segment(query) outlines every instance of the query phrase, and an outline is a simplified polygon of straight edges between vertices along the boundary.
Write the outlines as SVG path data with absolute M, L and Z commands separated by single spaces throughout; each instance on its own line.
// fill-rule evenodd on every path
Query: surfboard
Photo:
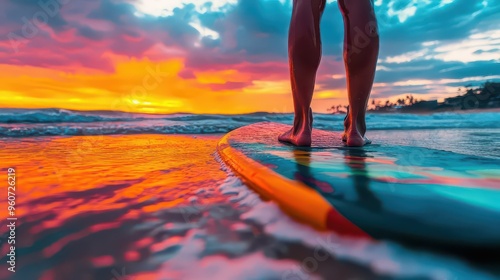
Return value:
M 313 142 L 311 147 L 296 147 L 281 143 L 277 139 L 279 134 L 288 130 L 292 126 L 267 122 L 244 126 L 227 134 L 219 141 L 217 149 L 223 161 L 235 171 L 248 185 L 265 198 L 275 201 L 283 210 L 296 219 L 321 230 L 331 230 L 343 235 L 380 240 L 395 240 L 407 243 L 453 248 L 500 248 L 500 165 L 498 160 L 418 147 L 374 144 L 359 148 L 346 147 L 342 142 L 340 133 L 317 130 L 313 130 Z

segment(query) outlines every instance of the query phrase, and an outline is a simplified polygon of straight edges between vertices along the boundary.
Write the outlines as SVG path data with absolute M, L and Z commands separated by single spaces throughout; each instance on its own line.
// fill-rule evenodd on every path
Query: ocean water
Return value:
M 266 121 L 292 124 L 293 114 L 258 113 L 239 115 L 206 115 L 184 114 L 160 115 L 130 113 L 106 111 L 94 111 L 88 112 L 59 109 L 0 109 L 0 137 L 12 137 L 94 135 L 157 133 L 164 134 L 202 134 L 225 133 L 239 127 L 253 123 Z M 462 112 L 458 113 L 450 112 L 431 114 L 371 114 L 367 115 L 367 124 L 370 130 L 377 130 L 468 129 L 500 129 L 500 112 L 476 112 L 472 113 Z M 343 130 L 342 123 L 344 115 L 316 114 L 314 128 L 337 131 Z
M 253 123 L 267 121 L 292 124 L 293 120 L 293 114 L 281 114 L 259 113 L 240 115 L 204 115 L 184 114 L 162 115 L 138 114 L 104 111 L 84 112 L 59 109 L 0 109 L 0 138 L 21 138 L 41 136 L 77 136 L 108 135 L 163 134 L 223 134 L 239 127 Z M 500 158 L 500 112 L 477 112 L 471 113 L 461 112 L 457 113 L 448 112 L 432 114 L 371 114 L 367 116 L 368 137 L 376 142 L 441 149 L 453 152 L 490 157 Z M 343 115 L 315 114 L 314 128 L 335 131 L 343 131 Z
M 292 220 L 272 202 L 264 201 L 235 176 L 220 160 L 215 152 L 215 147 L 222 134 L 240 126 L 261 121 L 292 123 L 293 115 L 259 113 L 239 116 L 179 114 L 175 115 L 151 115 L 110 112 L 80 112 L 56 109 L 34 110 L 1 109 L 0 114 L 0 172 L 6 174 L 8 167 L 15 167 L 18 178 L 17 198 L 19 223 L 16 230 L 18 263 L 14 274 L 6 271 L 6 229 L 0 229 L 1 252 L 0 279 L 113 279 L 117 280 L 162 279 L 340 279 L 354 280 L 387 279 L 428 279 L 443 280 L 500 279 L 499 263 L 475 261 L 458 256 L 406 247 L 390 241 L 372 242 L 341 237 L 331 232 L 319 232 Z M 445 113 L 430 115 L 368 115 L 369 136 L 374 142 L 424 147 L 500 159 L 500 112 L 471 113 Z M 342 130 L 342 115 L 316 115 L 315 127 L 330 130 Z M 0 219 L 5 221 L 8 211 L 0 211 Z M 6 205 L 6 196 L 1 196 L 0 205 Z

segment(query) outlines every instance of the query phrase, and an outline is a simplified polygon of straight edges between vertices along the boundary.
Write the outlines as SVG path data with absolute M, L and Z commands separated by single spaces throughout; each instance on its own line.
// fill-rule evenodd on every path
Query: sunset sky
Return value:
M 1 5 L 0 28 L 0 107 L 23 108 L 61 108 L 83 110 L 114 110 L 155 113 L 189 112 L 196 113 L 245 113 L 258 111 L 285 112 L 292 111 L 287 58 L 287 36 L 291 10 L 291 0 L 18 0 L 4 0 Z M 375 0 L 381 38 L 381 50 L 375 84 L 372 96 L 379 99 L 392 98 L 412 94 L 419 98 L 432 99 L 455 95 L 459 86 L 500 80 L 500 0 Z M 345 77 L 342 56 L 343 22 L 336 1 L 328 1 L 322 23 L 323 52 L 324 56 L 319 70 L 313 109 L 321 113 L 334 104 L 346 104 Z

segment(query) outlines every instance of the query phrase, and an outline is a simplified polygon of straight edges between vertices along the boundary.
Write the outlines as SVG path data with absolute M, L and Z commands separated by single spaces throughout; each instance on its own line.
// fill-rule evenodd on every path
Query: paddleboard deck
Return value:
M 310 148 L 296 147 L 278 142 L 277 138 L 279 134 L 288 130 L 291 126 L 274 123 L 258 123 L 234 130 L 223 137 L 218 145 L 218 151 L 222 159 L 252 188 L 266 198 L 272 200 L 293 217 L 320 229 L 327 229 L 345 235 L 377 239 L 389 239 L 418 244 L 446 247 L 477 248 L 500 248 L 500 168 L 498 160 L 418 147 L 371 144 L 362 148 L 348 148 L 341 142 L 341 133 L 313 130 L 313 142 Z

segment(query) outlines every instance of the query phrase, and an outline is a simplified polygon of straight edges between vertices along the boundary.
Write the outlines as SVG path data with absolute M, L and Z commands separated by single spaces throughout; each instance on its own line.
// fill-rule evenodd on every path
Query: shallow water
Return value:
M 21 279 L 180 279 L 357 279 L 433 279 L 444 280 L 495 279 L 499 275 L 497 271 L 473 264 L 457 257 L 407 249 L 390 242 L 370 243 L 366 241 L 342 238 L 332 233 L 321 233 L 290 219 L 271 202 L 263 202 L 218 161 L 214 151 L 220 135 L 119 135 L 103 136 L 4 138 L 0 141 L 0 156 L 4 175 L 7 167 L 15 167 L 18 179 L 17 197 L 19 225 L 17 229 L 17 272 L 11 275 L 5 268 L 5 258 L 1 259 L 0 278 Z M 414 141 L 423 145 L 436 145 L 426 140 L 433 133 L 420 131 L 416 134 L 406 133 L 406 141 L 402 134 L 374 133 L 372 137 L 377 141 L 390 141 L 395 137 L 407 143 Z M 5 220 L 7 211 L 0 211 L 0 219 Z M 1 205 L 7 205 L 3 195 L 0 199 Z M 2 257 L 7 248 L 2 242 Z M 460 149 L 449 145 L 448 149 Z
M 500 129 L 496 128 L 464 128 L 462 129 L 421 129 L 409 131 L 405 130 L 369 131 L 367 133 L 368 137 L 376 143 L 421 147 L 442 150 L 462 154 L 499 159 L 500 161 Z
M 293 114 L 258 113 L 241 115 L 197 115 L 189 114 L 157 115 L 137 114 L 118 112 L 85 112 L 56 109 L 1 109 L 0 114 L 0 137 L 64 136 L 134 134 L 202 134 L 225 133 L 242 126 L 258 122 L 268 121 L 289 124 L 293 123 Z M 463 129 L 500 129 L 500 112 L 446 112 L 448 113 L 425 114 L 367 114 L 367 125 L 370 131 L 385 130 L 383 131 Z M 343 115 L 321 114 L 315 114 L 314 126 L 319 129 L 338 131 L 343 130 Z

